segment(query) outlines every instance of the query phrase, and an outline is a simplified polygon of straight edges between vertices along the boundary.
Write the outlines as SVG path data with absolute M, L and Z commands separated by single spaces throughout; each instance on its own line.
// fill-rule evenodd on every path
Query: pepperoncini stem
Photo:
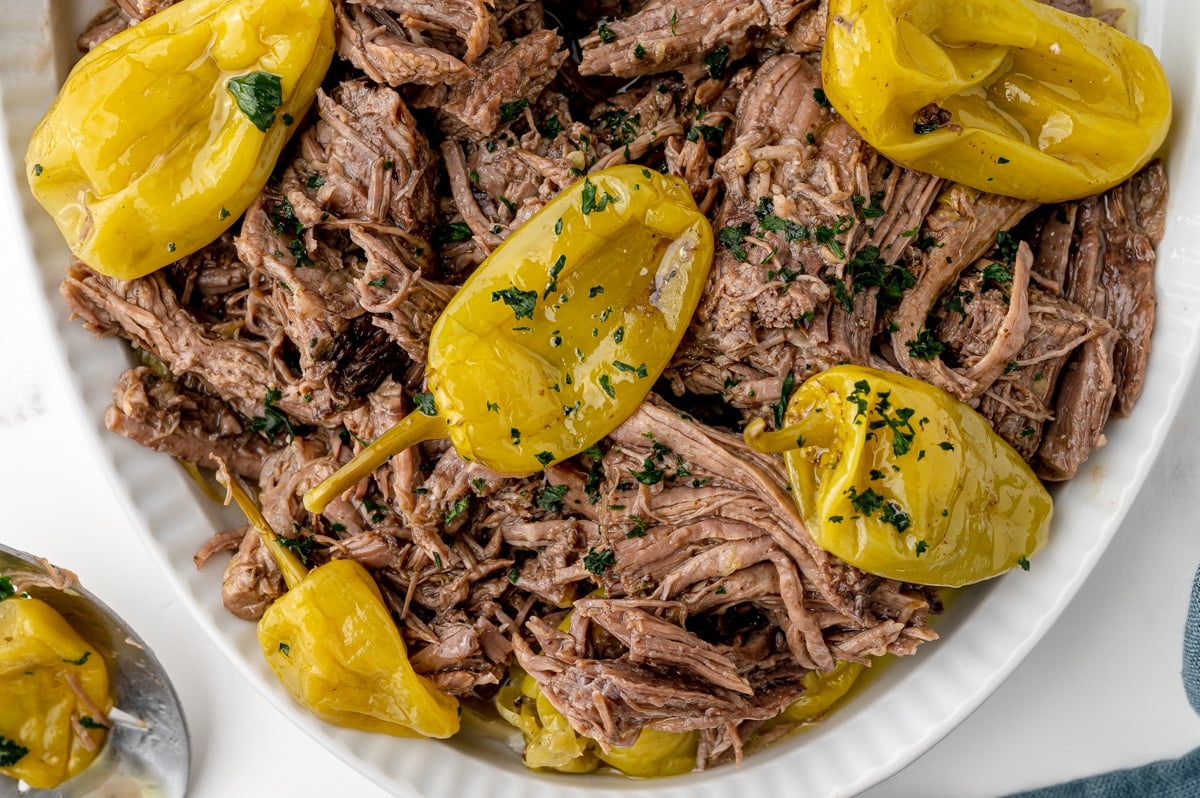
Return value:
M 789 457 L 799 457 L 812 463 L 832 467 L 840 456 L 839 436 L 837 427 L 830 425 L 822 413 L 788 416 L 789 423 L 777 430 L 767 432 L 765 419 L 753 418 L 745 427 L 743 435 L 747 445 L 760 452 L 775 454 L 785 454 Z
M 236 504 L 257 531 L 263 544 L 281 571 L 288 589 L 292 590 L 304 579 L 308 572 L 295 554 L 280 544 L 276 535 L 257 506 L 237 479 L 223 468 L 218 471 L 217 480 L 226 487 Z
M 766 421 L 761 418 L 754 418 L 746 426 L 744 430 L 744 439 L 749 446 L 759 452 L 778 454 L 802 447 L 804 443 L 802 434 L 807 425 L 799 423 L 773 431 L 766 431 Z
M 373 472 L 394 455 L 413 445 L 424 441 L 447 437 L 447 424 L 441 416 L 430 416 L 416 410 L 408 415 L 362 450 L 333 474 L 306 492 L 303 498 L 304 508 L 313 513 L 320 514 L 334 498 Z

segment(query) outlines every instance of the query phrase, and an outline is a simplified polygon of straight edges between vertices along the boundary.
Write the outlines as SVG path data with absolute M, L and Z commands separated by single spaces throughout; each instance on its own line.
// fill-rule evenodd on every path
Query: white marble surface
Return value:
M 1006 683 L 969 719 L 917 762 L 864 795 L 876 798 L 993 796 L 1105 770 L 1179 755 L 1200 744 L 1200 720 L 1188 706 L 1180 680 L 1182 629 L 1193 574 L 1200 560 L 1196 505 L 1200 496 L 1200 402 L 1188 401 L 1145 489 L 1101 562 L 1066 612 Z M 17 267 L 10 198 L 0 189 L 0 261 L 10 266 L 0 305 L 0 467 L 0 540 L 70 568 L 139 630 L 167 666 L 184 701 L 193 740 L 192 796 L 200 798 L 252 795 L 314 796 L 331 794 L 370 797 L 387 793 L 357 774 L 275 712 L 207 641 L 199 625 L 190 617 L 128 523 L 86 446 L 51 343 L 45 340 L 31 276 Z

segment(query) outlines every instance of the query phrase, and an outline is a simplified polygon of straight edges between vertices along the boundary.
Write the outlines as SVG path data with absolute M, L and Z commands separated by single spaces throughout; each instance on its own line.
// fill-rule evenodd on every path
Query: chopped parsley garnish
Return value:
M 369 497 L 363 497 L 362 502 L 363 508 L 371 513 L 370 519 L 374 523 L 380 523 L 385 520 L 386 516 L 384 512 L 385 506 L 375 501 Z
M 872 201 L 867 205 L 867 199 L 861 195 L 856 194 L 851 197 L 852 204 L 857 211 L 866 219 L 882 217 L 887 211 L 879 204 L 885 195 L 884 191 L 877 191 L 872 194 L 870 200 Z
M 563 498 L 570 488 L 565 484 L 547 486 L 538 490 L 535 495 L 538 506 L 543 510 L 547 512 L 557 512 L 561 511 Z
M 469 506 L 470 496 L 462 496 L 454 501 L 450 508 L 446 513 L 444 519 L 444 523 L 448 525 L 463 515 Z
M 537 297 L 536 291 L 522 291 L 511 285 L 509 288 L 492 292 L 492 301 L 502 301 L 513 310 L 516 321 L 525 318 L 532 319 Z
M 9 576 L 0 576 L 0 601 L 10 598 L 11 596 L 15 594 L 15 588 Z
M 511 102 L 500 103 L 500 122 L 504 123 L 512 121 L 518 118 L 523 110 L 529 106 L 529 101 L 525 97 Z
M 486 479 L 482 477 L 471 479 L 471 484 L 476 493 L 482 493 L 485 489 L 487 485 Z
M 595 184 L 592 183 L 589 178 L 585 177 L 581 198 L 581 211 L 584 215 L 588 215 L 593 212 L 603 212 L 610 202 L 616 202 L 617 198 L 606 192 L 601 198 L 597 199 L 597 190 Z
M 549 270 L 549 281 L 543 293 L 543 299 L 547 299 L 549 295 L 557 290 L 557 278 L 565 266 L 566 262 L 566 254 L 561 254 Z M 559 226 L 556 230 L 561 228 L 561 219 L 559 219 Z
M 814 102 L 820 107 L 828 109 L 832 109 L 832 106 L 824 90 L 820 88 L 813 88 L 812 93 Z
M 387 283 L 386 276 L 382 276 L 368 281 L 368 285 L 379 288 L 385 288 Z
M 868 413 L 869 397 L 871 393 L 871 388 L 868 380 L 859 380 L 854 385 L 854 391 L 847 397 L 847 401 L 856 405 L 855 420 Z
M 633 53 L 635 60 L 643 60 L 646 54 L 646 51 L 643 45 L 639 43 L 637 43 L 634 48 Z
M 951 442 L 947 441 L 942 441 L 938 443 L 939 448 L 945 451 L 953 451 L 955 448 Z
M 613 361 L 613 366 L 622 372 L 633 373 L 640 378 L 645 378 L 649 375 L 645 362 L 635 367 L 627 363 L 620 361 Z
M 768 197 L 761 197 L 755 214 L 760 226 L 763 230 L 783 233 L 785 241 L 790 242 L 809 239 L 809 229 L 805 226 L 793 221 L 779 216 L 775 214 L 773 200 Z
M 489 400 L 485 400 L 486 408 L 489 412 L 499 412 L 500 406 L 496 403 Z
M 595 297 L 603 294 L 605 289 L 602 285 L 596 285 L 589 288 L 588 294 L 589 298 L 595 298 Z
M 967 316 L 965 306 L 973 301 L 975 297 L 973 292 L 959 289 L 951 296 L 945 299 L 942 303 L 942 307 L 947 311 L 959 314 L 965 322 Z
M 282 397 L 281 391 L 275 387 L 265 392 L 264 401 L 264 415 L 255 417 L 250 420 L 249 427 L 250 431 L 260 433 L 269 440 L 273 440 L 280 432 L 286 430 L 289 444 L 294 440 L 294 432 L 286 415 L 275 406 Z
M 560 217 L 556 222 L 554 228 L 554 232 L 556 236 L 561 235 L 563 228 L 563 219 Z
M 80 726 L 90 729 L 105 729 L 110 727 L 96 720 L 90 716 L 84 715 L 79 718 L 79 722 Z
M 84 665 L 91 656 L 91 651 L 84 651 L 82 655 L 75 659 L 61 659 L 65 663 L 80 666 Z
M 516 584 L 520 576 L 520 572 L 517 568 L 513 568 L 508 572 L 507 576 L 509 583 Z
M 719 80 L 724 76 L 728 61 L 730 51 L 728 46 L 720 45 L 705 55 L 703 61 L 711 78 Z
M 853 509 L 862 515 L 869 517 L 880 510 L 884 505 L 884 497 L 869 487 L 865 492 L 859 493 L 856 487 L 852 486 L 845 491 Z
M 290 538 L 277 535 L 275 539 L 278 544 L 284 548 L 294 553 L 303 565 L 307 566 L 309 563 L 309 554 L 313 552 L 317 544 L 314 536 L 303 536 L 295 538 Z
M 604 452 L 600 445 L 596 444 L 588 448 L 584 453 L 590 460 L 589 469 L 585 479 L 584 489 L 590 503 L 598 503 L 600 496 L 599 490 L 603 477 L 603 460 Z
M 887 502 L 881 509 L 880 519 L 883 523 L 887 523 L 895 526 L 898 532 L 902 533 L 911 527 L 911 519 L 895 502 Z
M 625 330 L 624 326 L 620 326 L 614 331 L 613 335 L 613 339 L 615 343 L 621 343 L 623 340 L 625 334 Z
M 436 405 L 435 400 L 432 394 L 428 392 L 421 392 L 413 395 L 413 402 L 416 409 L 427 416 L 436 416 L 438 411 Z
M 1001 287 L 1011 285 L 1013 279 L 1008 267 L 1001 263 L 997 262 L 993 262 L 985 266 L 982 272 L 982 278 L 985 283 L 992 283 Z
M 35 163 L 33 167 L 33 171 L 35 176 L 41 176 L 44 170 L 43 166 L 39 163 Z
M 701 138 L 708 143 L 722 143 L 724 136 L 724 127 L 717 125 L 695 124 L 689 130 L 686 136 L 687 141 L 695 142 Z
M 617 36 L 607 25 L 605 22 L 600 22 L 598 29 L 598 36 L 603 43 L 610 43 L 616 40 Z
M 266 132 L 275 119 L 275 112 L 283 103 L 282 81 L 281 76 L 261 71 L 230 78 L 227 83 L 227 89 L 233 96 L 239 108 L 260 131 Z
M 750 233 L 751 227 L 749 222 L 744 222 L 737 226 L 726 226 L 717 231 L 717 240 L 731 252 L 737 260 L 744 262 L 748 256 L 744 243 L 745 237 Z
M 589 547 L 589 552 L 583 557 L 583 563 L 586 570 L 593 575 L 601 575 L 610 567 L 616 564 L 615 553 L 610 549 L 605 549 L 598 551 L 593 547 Z
M 614 387 L 611 383 L 610 377 L 606 374 L 601 374 L 598 380 L 601 387 L 610 398 L 616 398 L 616 392 Z
M 307 248 L 302 238 L 295 238 L 288 244 L 287 249 L 293 256 L 295 260 L 295 266 L 298 268 L 309 266 L 313 266 L 314 262 L 309 255 Z M 385 282 L 385 278 L 381 277 L 376 281 L 369 281 L 371 285 L 379 285 L 381 288 Z
M 535 454 L 535 458 L 541 465 L 546 466 L 550 464 L 555 459 L 553 454 L 548 451 L 542 451 Z
M 521 440 L 521 433 L 520 429 L 513 427 L 515 428 L 510 428 L 510 437 L 514 445 L 519 445 Z
M 817 243 L 827 247 L 834 256 L 839 259 L 845 259 L 845 253 L 840 242 L 836 240 L 835 236 L 845 231 L 840 229 L 841 224 L 832 227 L 825 225 L 820 225 L 815 228 L 814 237 Z
M 670 22 L 670 30 L 672 35 L 676 35 L 677 31 L 678 15 L 677 10 L 673 10 L 672 16 Z
M 938 357 L 946 348 L 945 344 L 937 340 L 929 329 L 922 329 L 915 340 L 910 340 L 905 342 L 912 357 L 925 360 L 932 360 Z
M 878 246 L 868 244 L 860 248 L 848 263 L 847 268 L 852 278 L 855 294 L 866 287 L 879 287 L 878 300 L 880 305 L 886 307 L 898 303 L 905 292 L 916 285 L 916 278 L 908 269 L 897 264 L 888 264 L 881 256 L 881 251 Z
M 10 767 L 15 765 L 25 756 L 29 753 L 29 749 L 12 740 L 0 734 L 0 767 Z
M 626 532 L 626 539 L 637 538 L 641 538 L 645 536 L 646 526 L 644 521 L 640 516 L 632 515 L 628 517 L 634 524 L 633 528 Z
M 219 212 L 218 217 L 220 221 L 227 219 L 231 215 L 227 208 L 222 207 Z
M 290 657 L 290 645 L 286 643 L 281 641 L 278 645 L 278 651 L 286 657 Z
M 1028 572 L 1030 569 L 1030 561 L 1023 555 L 1017 559 L 1018 564 L 1024 571 Z
M 784 425 L 785 414 L 789 400 L 793 392 L 795 385 L 795 376 L 793 371 L 789 370 L 782 380 L 780 401 L 770 404 L 773 415 L 773 420 L 775 429 L 782 429 Z
M 915 436 L 915 431 L 910 420 L 915 413 L 915 409 L 905 407 L 895 408 L 893 414 L 889 414 L 893 409 L 890 403 L 890 392 L 883 392 L 878 394 L 879 400 L 873 409 L 880 418 L 869 422 L 868 427 L 871 431 L 876 431 L 886 428 L 891 429 L 893 436 L 892 446 L 895 456 L 903 456 L 911 450 Z M 866 384 L 866 380 L 856 383 L 856 389 L 861 384 Z
M 1014 262 L 1016 257 L 1019 246 L 1019 242 L 1009 231 L 1001 230 L 996 233 L 996 247 L 1000 258 L 1010 264 Z
M 307 177 L 305 184 L 306 188 L 310 190 L 314 190 L 318 189 L 324 185 L 324 180 L 321 175 L 314 173 Z
M 914 553 L 915 551 L 915 556 L 919 558 L 928 548 L 926 540 L 920 540 L 915 544 Z
M 828 274 L 824 276 L 824 281 L 831 286 L 834 297 L 847 313 L 853 312 L 854 308 L 854 292 L 848 288 L 843 280 L 833 275 Z
M 653 457 L 643 460 L 642 471 L 634 471 L 630 473 L 639 483 L 647 485 L 653 485 L 662 481 L 664 473 L 663 469 L 657 467 L 654 462 Z
M 443 225 L 436 230 L 433 236 L 433 242 L 437 244 L 442 244 L 459 242 L 471 238 L 472 232 L 470 228 L 467 224 L 460 222 L 456 222 Z

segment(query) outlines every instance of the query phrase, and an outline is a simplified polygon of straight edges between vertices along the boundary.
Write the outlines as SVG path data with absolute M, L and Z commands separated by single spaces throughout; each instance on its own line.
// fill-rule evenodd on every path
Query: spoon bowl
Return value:
M 41 559 L 0 544 L 0 576 L 9 577 L 22 591 L 51 605 L 86 640 L 102 654 L 108 667 L 115 710 L 110 716 L 112 724 L 104 750 L 88 768 L 53 789 L 25 789 L 17 781 L 0 774 L 0 798 L 29 798 L 58 795 L 64 798 L 99 794 L 116 798 L 134 798 L 141 796 L 180 798 L 186 794 L 190 765 L 189 734 L 179 699 L 162 665 L 141 638 L 101 600 L 78 584 L 74 576 Z

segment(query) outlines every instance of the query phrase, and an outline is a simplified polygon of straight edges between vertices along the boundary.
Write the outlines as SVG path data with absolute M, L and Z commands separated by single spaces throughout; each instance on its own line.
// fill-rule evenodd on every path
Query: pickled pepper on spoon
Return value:
M 442 313 L 431 332 L 426 376 L 427 392 L 417 396 L 417 408 L 304 497 L 305 506 L 314 513 L 401 450 L 426 439 L 449 438 L 460 456 L 508 475 L 526 476 L 581 452 L 617 427 L 643 401 L 679 344 L 698 303 L 713 256 L 713 233 L 683 180 L 634 165 L 623 165 L 588 175 L 550 201 L 497 248 L 469 278 Z

